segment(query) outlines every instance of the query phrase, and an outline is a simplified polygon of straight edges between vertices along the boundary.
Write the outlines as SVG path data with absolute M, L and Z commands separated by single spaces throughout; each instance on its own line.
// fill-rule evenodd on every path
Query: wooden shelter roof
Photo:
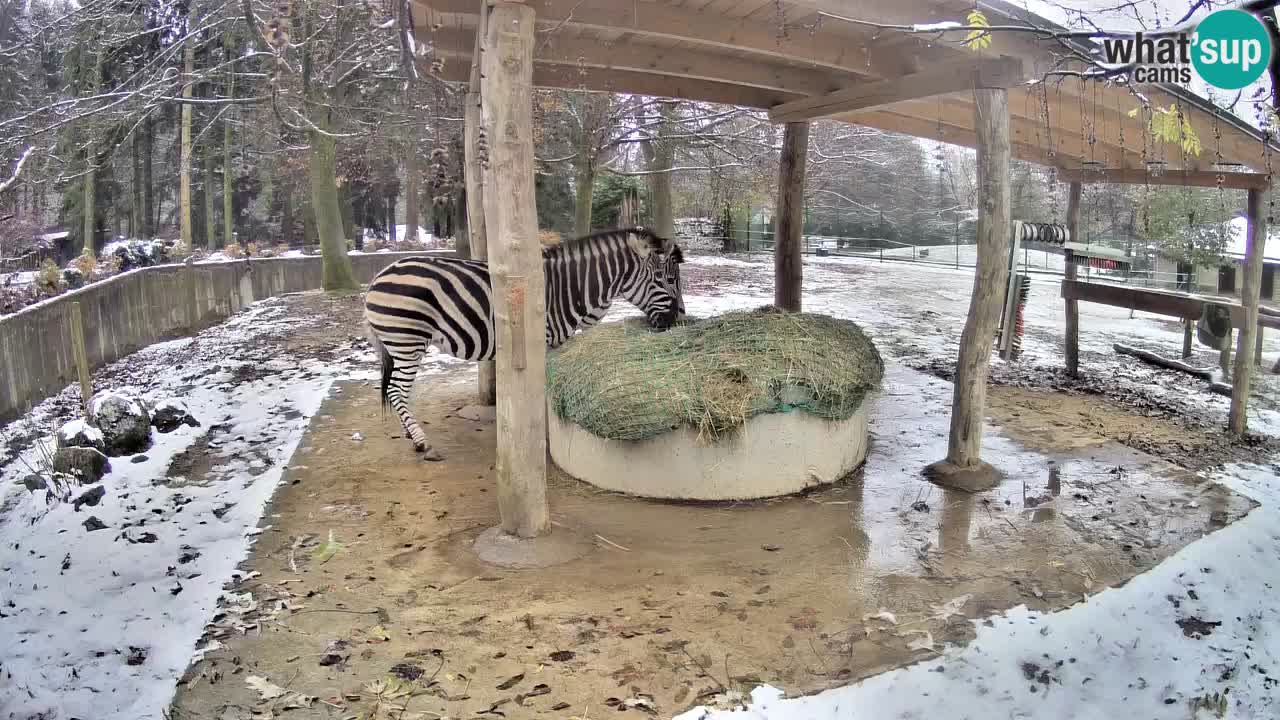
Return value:
M 1214 185 L 1221 173 L 1227 187 L 1264 187 L 1268 168 L 1262 138 L 1254 128 L 1180 87 L 1151 85 L 1134 88 L 1045 72 L 1078 69 L 1059 40 L 1038 39 L 1031 33 L 995 32 L 989 47 L 978 52 L 963 45 L 964 32 L 914 34 L 857 25 L 831 15 L 892 24 L 963 23 L 972 0 L 527 0 L 538 18 L 533 80 L 537 86 L 638 94 L 722 103 L 769 110 L 776 121 L 828 118 L 965 146 L 975 145 L 973 95 L 974 82 L 1010 88 L 1011 137 L 1013 157 L 1060 168 L 1064 179 Z M 413 0 L 417 38 L 444 60 L 444 80 L 468 81 L 482 0 Z M 1177 143 L 1160 143 L 1151 136 L 1144 113 L 1128 114 L 1142 105 L 1135 90 L 1157 107 L 1179 106 L 1203 145 L 1200 155 L 1184 153 Z M 978 2 L 992 24 L 1020 23 L 1052 28 L 1052 24 L 998 0 Z

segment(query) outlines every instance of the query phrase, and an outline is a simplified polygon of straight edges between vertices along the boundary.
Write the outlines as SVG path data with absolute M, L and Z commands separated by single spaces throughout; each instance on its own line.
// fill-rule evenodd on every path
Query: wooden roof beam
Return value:
M 540 54 L 554 33 L 576 27 L 657 37 L 693 44 L 705 48 L 715 48 L 760 55 L 867 77 L 895 76 L 918 70 L 918 60 L 914 52 L 879 52 L 870 47 L 870 42 L 856 43 L 835 33 L 796 31 L 781 35 L 776 25 L 745 19 L 737 19 L 656 3 L 585 3 L 580 0 L 527 0 L 534 9 L 539 29 L 535 57 Z M 416 7 L 415 20 L 426 20 L 426 13 L 437 12 L 443 25 L 475 27 L 480 0 L 413 0 Z M 418 25 L 421 40 L 430 40 L 429 23 L 419 21 Z
M 736 62 L 706 50 L 683 48 L 662 48 L 647 44 L 622 42 L 606 45 L 594 40 L 557 34 L 549 36 L 538 48 L 534 64 L 558 65 L 585 68 L 626 71 L 726 83 L 790 94 L 826 92 L 840 85 L 836 73 L 824 69 L 800 67 L 765 61 L 748 63 Z M 442 55 L 464 57 L 471 51 L 466 41 L 475 36 L 473 31 L 444 28 L 433 34 L 436 51 Z
M 783 104 L 770 109 L 770 119 L 776 123 L 803 121 L 849 112 L 856 112 L 910 100 L 925 98 L 952 93 L 967 87 L 996 88 L 1008 88 L 1025 82 L 1027 78 L 1023 71 L 1023 63 L 1017 58 L 1002 57 L 991 59 L 980 58 L 848 88 L 820 96 L 806 98 Z
M 717 103 L 757 109 L 764 109 L 795 98 L 794 94 L 717 82 L 626 71 L 535 63 L 533 73 L 534 87 L 616 93 L 625 93 Z M 448 82 L 465 82 L 469 80 L 470 70 L 469 55 L 458 54 L 456 60 L 445 63 L 444 71 L 437 77 Z
M 1058 174 L 1061 180 L 1071 182 L 1120 184 L 1143 184 L 1169 186 L 1218 187 L 1218 177 L 1223 177 L 1222 188 L 1238 190 L 1267 190 L 1270 186 L 1268 176 L 1262 173 L 1240 172 L 1217 172 L 1204 170 L 1180 171 L 1175 169 L 1153 174 L 1141 169 L 1095 168 L 1059 169 Z

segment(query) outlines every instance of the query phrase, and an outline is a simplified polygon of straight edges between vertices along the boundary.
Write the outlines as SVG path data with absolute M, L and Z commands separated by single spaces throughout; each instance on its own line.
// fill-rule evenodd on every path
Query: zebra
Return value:
M 372 279 L 365 300 L 365 316 L 371 341 L 381 360 L 381 398 L 384 406 L 394 409 L 415 449 L 433 462 L 444 459 L 432 446 L 408 407 L 410 392 L 421 360 L 430 344 L 460 359 L 475 361 L 493 360 L 496 346 L 490 272 L 485 261 L 430 256 L 405 258 L 391 264 Z M 665 330 L 685 315 L 679 265 L 684 262 L 683 253 L 675 242 L 638 227 L 600 232 L 542 249 L 546 307 L 546 343 L 549 348 L 559 347 L 581 329 L 593 327 L 603 318 L 615 297 L 623 297 L 644 312 L 652 329 Z

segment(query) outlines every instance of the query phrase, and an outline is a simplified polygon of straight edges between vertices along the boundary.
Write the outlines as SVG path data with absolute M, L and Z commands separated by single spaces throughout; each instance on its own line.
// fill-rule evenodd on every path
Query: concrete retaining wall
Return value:
M 321 258 L 312 256 L 196 264 L 192 266 L 166 265 L 135 270 L 60 296 L 0 319 L 0 423 L 8 422 L 77 379 L 71 337 L 71 305 L 80 302 L 86 337 L 86 351 L 90 365 L 96 369 L 155 342 L 191 334 L 193 330 L 220 322 L 255 301 L 284 294 L 320 288 L 322 280 Z M 433 253 L 377 253 L 350 256 L 357 280 L 363 284 L 397 258 Z M 194 293 L 194 318 L 190 309 Z

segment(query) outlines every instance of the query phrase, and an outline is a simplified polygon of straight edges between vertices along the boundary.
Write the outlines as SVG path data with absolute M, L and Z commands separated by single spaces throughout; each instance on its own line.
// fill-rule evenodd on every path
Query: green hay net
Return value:
M 768 307 L 749 312 L 733 312 L 654 334 L 640 320 L 607 324 L 583 333 L 547 356 L 548 395 L 554 413 L 604 439 L 639 440 L 657 437 L 686 424 L 698 430 L 702 439 L 715 440 L 757 414 L 798 410 L 826 419 L 847 419 L 856 412 L 869 392 L 878 387 L 883 375 L 883 362 L 873 343 L 856 323 L 815 314 L 785 314 Z

